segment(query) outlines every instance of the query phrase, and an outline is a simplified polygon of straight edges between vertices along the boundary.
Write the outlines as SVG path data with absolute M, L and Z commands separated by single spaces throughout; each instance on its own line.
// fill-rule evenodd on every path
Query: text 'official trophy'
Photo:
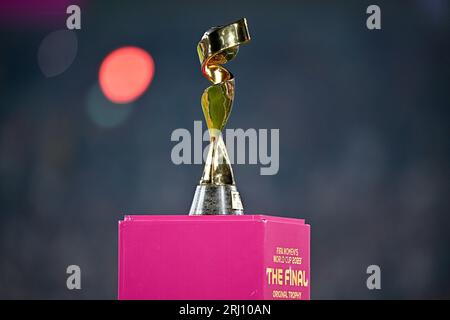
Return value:
M 250 41 L 250 37 L 246 19 L 244 18 L 229 25 L 211 28 L 204 34 L 197 47 L 203 75 L 214 84 L 205 89 L 201 98 L 201 104 L 208 128 L 210 139 L 209 150 L 204 170 L 199 184 L 196 189 L 189 215 L 243 215 L 243 208 L 241 199 L 236 187 L 232 169 L 225 144 L 222 138 L 222 132 L 231 113 L 234 98 L 235 84 L 233 74 L 226 69 L 222 65 L 233 59 L 237 55 L 240 45 Z

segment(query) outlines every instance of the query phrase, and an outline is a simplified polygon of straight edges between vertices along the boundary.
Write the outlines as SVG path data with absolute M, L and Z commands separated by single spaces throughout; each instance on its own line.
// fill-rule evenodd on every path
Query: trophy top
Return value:
M 207 65 L 218 65 L 223 64 L 233 59 L 236 55 L 238 51 L 239 45 L 249 42 L 251 38 L 249 32 L 246 18 L 243 18 L 227 25 L 221 26 L 213 27 L 206 31 L 198 44 L 197 49 L 203 72 L 207 78 L 216 83 L 228 80 L 233 77 L 230 75 L 225 75 L 219 79 L 211 79 L 211 75 L 206 75 L 205 70 Z

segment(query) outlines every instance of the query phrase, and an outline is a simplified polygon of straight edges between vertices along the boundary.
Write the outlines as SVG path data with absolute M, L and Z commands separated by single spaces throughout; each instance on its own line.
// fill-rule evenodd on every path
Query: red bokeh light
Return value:
M 99 80 L 100 86 L 105 96 L 114 103 L 129 103 L 135 100 L 141 96 L 149 86 L 154 76 L 154 61 L 150 54 L 141 48 L 128 46 L 117 49 L 108 54 L 104 59 L 100 67 L 99 74 Z

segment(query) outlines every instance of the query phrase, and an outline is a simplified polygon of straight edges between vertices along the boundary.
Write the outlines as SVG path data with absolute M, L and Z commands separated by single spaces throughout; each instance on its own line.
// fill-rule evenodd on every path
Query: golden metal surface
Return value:
M 233 23 L 223 26 L 211 28 L 204 34 L 197 47 L 203 75 L 214 84 L 206 88 L 202 95 L 201 100 L 202 107 L 208 128 L 210 137 L 210 147 L 200 184 L 231 185 L 235 184 L 234 178 L 226 148 L 222 138 L 221 133 L 225 126 L 231 113 L 234 97 L 235 86 L 233 74 L 222 66 L 237 55 L 240 45 L 250 41 L 250 37 L 246 19 L 244 18 Z

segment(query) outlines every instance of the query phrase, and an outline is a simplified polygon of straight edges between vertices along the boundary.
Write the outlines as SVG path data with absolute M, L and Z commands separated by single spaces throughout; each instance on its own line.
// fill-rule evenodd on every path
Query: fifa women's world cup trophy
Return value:
M 201 102 L 209 133 L 210 144 L 204 170 L 196 190 L 189 214 L 169 215 L 127 215 L 119 224 L 119 278 L 118 293 L 119 299 L 234 300 L 286 299 L 310 299 L 310 280 L 310 227 L 304 220 L 256 214 L 245 214 L 222 136 L 222 132 L 231 113 L 235 90 L 234 76 L 222 66 L 237 56 L 239 46 L 250 41 L 246 18 L 224 26 L 211 28 L 203 35 L 197 47 L 203 74 L 212 84 L 203 91 Z M 185 306 L 182 314 L 189 314 L 189 305 Z
M 243 208 L 240 196 L 237 190 L 233 173 L 225 145 L 221 135 L 231 112 L 234 98 L 235 82 L 232 73 L 225 69 L 222 65 L 233 59 L 237 55 L 240 45 L 250 41 L 250 37 L 246 19 L 244 18 L 225 26 L 211 28 L 204 34 L 197 47 L 203 75 L 214 84 L 206 88 L 201 98 L 201 104 L 208 128 L 210 139 L 210 145 L 204 170 L 199 184 L 196 189 L 189 215 L 238 215 L 243 214 Z

